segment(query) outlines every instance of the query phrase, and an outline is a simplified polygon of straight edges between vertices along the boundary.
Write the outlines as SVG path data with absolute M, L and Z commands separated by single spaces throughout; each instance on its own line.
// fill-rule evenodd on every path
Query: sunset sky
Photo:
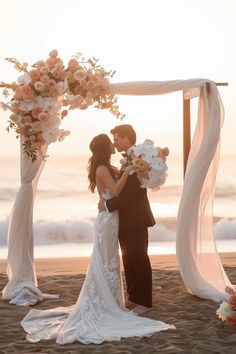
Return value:
M 0 81 L 11 82 L 19 75 L 11 65 L 3 60 L 7 57 L 14 57 L 32 64 L 37 60 L 46 58 L 51 49 L 57 49 L 61 58 L 66 62 L 75 52 L 82 52 L 85 57 L 96 56 L 105 69 L 115 69 L 116 73 L 112 82 L 151 80 L 155 81 L 197 78 L 207 78 L 219 82 L 228 82 L 230 86 L 219 88 L 225 108 L 225 121 L 222 131 L 222 154 L 234 153 L 236 149 L 236 33 L 235 25 L 236 11 L 236 0 L 98 0 L 20 0 L 1 1 L 0 22 Z M 163 96 L 143 97 L 119 97 L 120 110 L 127 115 L 124 122 L 132 124 L 135 128 L 140 142 L 147 138 L 155 140 L 158 145 L 169 146 L 172 153 L 180 154 L 182 150 L 182 93 L 177 93 Z M 87 153 L 89 143 L 92 137 L 102 132 L 109 132 L 111 128 L 120 122 L 109 113 L 91 108 L 85 111 L 72 111 L 65 120 L 63 128 L 71 130 L 71 135 L 61 143 L 52 144 L 48 152 L 53 155 L 70 155 Z M 18 155 L 18 142 L 13 131 L 9 135 L 6 131 L 8 113 L 0 111 L 0 155 Z M 195 98 L 192 121 L 193 128 L 196 121 L 196 100 Z

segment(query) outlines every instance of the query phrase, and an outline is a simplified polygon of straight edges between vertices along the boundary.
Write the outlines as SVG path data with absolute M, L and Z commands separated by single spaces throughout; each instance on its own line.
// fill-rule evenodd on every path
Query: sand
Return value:
M 165 331 L 155 334 L 151 337 L 123 339 L 119 342 L 105 342 L 99 345 L 85 345 L 78 343 L 60 346 L 53 341 L 45 341 L 34 344 L 28 343 L 25 339 L 25 334 L 20 325 L 20 322 L 30 308 L 11 305 L 6 301 L 0 300 L 0 353 L 65 353 L 127 354 L 132 353 L 148 354 L 161 353 L 198 353 L 219 353 L 236 354 L 236 327 L 223 326 L 215 314 L 218 304 L 189 295 L 186 291 L 180 276 L 175 255 L 164 255 L 160 256 L 150 256 L 153 270 L 153 310 L 146 315 L 151 318 L 161 320 L 175 325 L 177 329 Z M 36 267 L 40 289 L 47 293 L 59 293 L 61 298 L 45 300 L 41 303 L 36 304 L 34 308 L 46 309 L 61 306 L 68 306 L 75 303 L 84 279 L 89 258 L 66 258 L 62 259 L 36 259 Z M 236 284 L 236 254 L 221 254 L 221 258 L 226 271 L 232 282 Z M 1 290 L 8 280 L 4 272 L 6 261 L 0 261 L 1 274 L 0 278 Z

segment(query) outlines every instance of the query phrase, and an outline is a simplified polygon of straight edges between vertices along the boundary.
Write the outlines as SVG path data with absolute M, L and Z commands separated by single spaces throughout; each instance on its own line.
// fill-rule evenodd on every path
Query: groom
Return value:
M 128 300 L 125 305 L 129 308 L 133 308 L 136 313 L 140 314 L 149 310 L 152 306 L 152 272 L 149 258 L 147 253 L 148 247 L 148 227 L 154 225 L 155 221 L 151 211 L 147 195 L 147 189 L 141 188 L 136 172 L 129 176 L 125 186 L 119 196 L 110 199 L 105 202 L 101 199 L 98 206 L 100 211 L 108 210 L 110 212 L 119 209 L 119 240 L 122 253 L 123 262 L 127 286 Z M 132 148 L 136 142 L 136 133 L 131 125 L 120 125 L 111 130 L 112 135 L 113 133 L 114 144 L 118 152 L 124 151 L 128 156 L 132 152 Z

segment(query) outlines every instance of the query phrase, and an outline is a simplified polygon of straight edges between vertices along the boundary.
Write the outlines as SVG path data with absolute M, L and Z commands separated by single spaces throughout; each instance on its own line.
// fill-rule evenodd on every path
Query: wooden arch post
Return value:
M 183 94 L 183 175 L 185 176 L 186 169 L 189 153 L 191 146 L 191 103 L 190 99 L 184 99 L 184 92 Z M 218 86 L 228 86 L 228 83 L 222 82 L 220 82 L 215 84 Z M 208 94 L 210 91 L 210 86 L 207 85 Z

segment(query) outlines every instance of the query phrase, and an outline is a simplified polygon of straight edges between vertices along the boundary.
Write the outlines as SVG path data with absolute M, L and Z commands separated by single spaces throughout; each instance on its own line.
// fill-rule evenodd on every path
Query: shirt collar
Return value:
M 129 155 L 133 153 L 133 150 L 135 146 L 135 144 L 133 145 L 128 149 L 126 153 Z

